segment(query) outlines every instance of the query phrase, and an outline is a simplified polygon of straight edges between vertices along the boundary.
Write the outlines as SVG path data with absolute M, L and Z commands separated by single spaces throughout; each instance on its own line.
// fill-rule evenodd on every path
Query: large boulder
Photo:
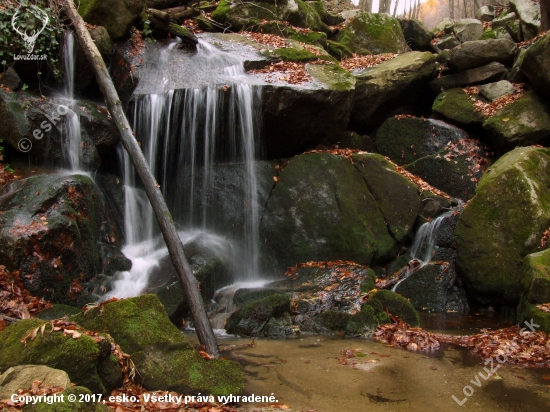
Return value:
M 406 166 L 406 170 L 420 177 L 431 185 L 443 191 L 451 196 L 464 200 L 468 200 L 473 196 L 479 180 L 482 176 L 489 163 L 487 159 L 487 153 L 478 141 L 470 139 L 462 139 L 452 143 L 448 143 L 436 154 L 432 154 L 421 158 Z
M 431 51 L 431 41 L 433 37 L 432 33 L 426 28 L 420 20 L 410 19 L 399 19 L 399 22 L 402 28 L 404 37 L 407 43 L 412 50 L 417 51 Z
M 537 96 L 534 91 L 529 91 L 518 100 L 504 107 L 495 114 L 484 121 L 483 127 L 486 132 L 491 138 L 494 147 L 501 152 L 505 152 L 519 146 L 528 146 L 534 144 L 543 144 L 547 142 L 550 137 L 550 108 L 547 103 Z
M 477 19 L 483 22 L 488 22 L 493 20 L 495 16 L 495 13 L 494 6 L 490 5 L 483 5 L 476 13 L 475 15 L 476 19 Z
M 510 66 L 514 59 L 516 49 L 516 45 L 513 41 L 504 39 L 491 39 L 487 40 L 468 41 L 454 48 L 450 52 L 450 57 L 447 63 L 451 69 L 458 72 L 463 71 L 484 65 L 493 62 L 498 62 Z
M 488 169 L 479 184 L 475 195 L 463 210 L 456 228 L 456 239 L 458 254 L 457 262 L 459 273 L 471 297 L 479 303 L 487 305 L 517 305 L 521 294 L 524 288 L 521 281 L 521 274 L 524 257 L 538 250 L 543 233 L 550 225 L 550 175 L 548 171 L 550 160 L 550 151 L 541 148 L 527 147 L 513 150 L 502 157 Z
M 550 33 L 548 33 L 536 42 L 526 50 L 522 57 L 521 64 L 521 71 L 535 87 L 534 88 L 541 96 L 547 98 L 545 99 L 550 102 L 550 74 L 548 68 L 550 65 Z
M 393 59 L 384 62 L 375 67 L 364 70 L 356 75 L 355 94 L 355 100 L 351 114 L 350 121 L 353 125 L 363 129 L 377 125 L 387 116 L 387 112 L 405 105 L 412 105 L 416 100 L 417 94 L 424 84 L 436 75 L 435 65 L 437 60 L 433 54 L 426 52 L 411 52 L 398 56 Z
M 471 128 L 476 126 L 480 126 L 483 121 L 483 118 L 480 112 L 475 110 L 472 99 L 469 94 L 465 92 L 463 88 L 456 88 L 444 91 L 438 95 L 433 104 L 432 108 L 433 112 L 442 117 L 449 122 L 462 127 L 467 127 Z
M 524 298 L 528 300 L 529 303 L 539 304 L 550 303 L 550 249 L 545 250 L 527 255 L 524 260 L 522 272 L 522 285 L 525 291 Z
M 144 0 L 117 0 L 110 2 L 106 2 L 99 0 L 82 0 L 78 9 L 79 13 L 87 23 L 105 27 L 113 40 L 117 40 L 122 38 L 129 34 L 131 28 L 144 10 L 147 2 Z
M 539 31 L 541 22 L 540 7 L 540 2 L 532 0 L 510 0 L 510 5 L 513 11 L 515 11 L 521 22 L 521 31 L 523 40 L 529 40 L 537 36 Z
M 390 253 L 395 244 L 395 240 L 388 231 L 387 224 L 376 201 L 365 183 L 362 176 L 348 159 L 342 156 L 319 153 L 301 155 L 293 158 L 283 170 L 279 177 L 261 220 L 260 229 L 260 237 L 265 251 L 276 258 L 276 270 L 285 269 L 298 263 L 308 261 L 349 260 L 368 265 L 373 259 L 382 259 Z
M 483 32 L 483 26 L 482 22 L 476 19 L 467 18 L 456 21 L 453 26 L 453 31 L 458 40 L 463 43 L 465 42 L 478 40 L 482 36 Z
M 393 117 L 386 120 L 378 130 L 376 136 L 376 145 L 378 150 L 382 155 L 387 156 L 393 161 L 400 165 L 405 165 L 413 162 L 423 157 L 438 153 L 441 150 L 450 142 L 454 142 L 469 137 L 464 131 L 454 126 L 445 123 L 439 120 L 416 118 L 400 118 Z
M 512 94 L 514 92 L 514 88 L 513 84 L 506 80 L 503 80 L 496 82 L 478 86 L 479 93 L 485 98 L 491 102 L 501 97 Z
M 0 338 L 4 344 L 0 354 L 0 372 L 4 372 L 10 368 L 20 365 L 54 365 L 68 374 L 71 382 L 88 388 L 94 392 L 106 395 L 122 384 L 122 373 L 116 358 L 111 353 L 111 341 L 106 338 L 101 339 L 82 334 L 77 338 L 62 331 L 52 331 L 52 326 L 47 322 L 37 319 L 26 319 L 11 325 L 0 333 Z M 44 326 L 44 334 L 40 331 Z M 26 340 L 25 345 L 22 340 Z M 31 339 L 32 335 L 36 336 Z
M 104 232 L 103 223 L 108 220 L 100 191 L 93 181 L 85 175 L 62 175 L 52 174 L 37 176 L 12 182 L 5 188 L 0 198 L 1 221 L 0 238 L 0 264 L 4 265 L 10 270 L 20 269 L 22 283 L 31 293 L 45 298 L 55 303 L 79 304 L 77 300 L 82 290 L 82 284 L 101 272 L 102 266 L 100 254 L 101 242 L 105 244 L 108 235 L 108 245 L 117 246 L 117 232 Z
M 334 39 L 355 53 L 364 55 L 369 54 L 392 53 L 404 53 L 410 51 L 403 35 L 403 32 L 398 20 L 386 14 L 380 13 L 375 13 L 361 12 L 352 19 L 347 22 Z
M 170 321 L 157 297 L 153 295 L 144 295 L 139 297 L 112 302 L 91 310 L 73 318 L 77 323 L 91 330 L 103 331 L 110 334 L 125 353 L 129 354 L 137 369 L 136 380 L 149 390 L 165 390 L 183 393 L 207 393 L 215 395 L 239 394 L 243 388 L 243 378 L 240 366 L 236 362 L 213 359 L 209 361 L 204 360 L 191 346 L 182 334 Z
M 352 158 L 355 165 L 363 177 L 369 190 L 372 194 L 378 205 L 383 215 L 389 230 L 393 237 L 399 242 L 406 240 L 410 235 L 420 207 L 420 197 L 418 194 L 418 187 L 408 179 L 402 175 L 395 172 L 395 166 L 388 161 L 383 156 L 376 154 L 355 154 Z

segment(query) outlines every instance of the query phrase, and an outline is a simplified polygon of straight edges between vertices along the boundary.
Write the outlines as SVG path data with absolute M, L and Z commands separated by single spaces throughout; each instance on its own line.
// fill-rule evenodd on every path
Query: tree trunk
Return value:
M 397 10 L 399 2 L 399 0 L 395 0 L 394 10 L 393 13 L 393 17 L 397 16 L 396 15 Z
M 545 30 L 550 30 L 550 0 L 540 0 L 541 25 L 540 32 L 547 31 Z
M 420 16 L 420 11 L 422 3 L 421 4 L 420 0 L 417 0 L 417 5 L 416 9 L 415 18 L 416 19 L 418 20 Z
M 72 0 L 63 0 L 65 10 L 72 22 L 79 42 L 88 60 L 92 66 L 98 83 L 107 103 L 108 108 L 121 135 L 122 144 L 128 153 L 142 182 L 155 214 L 161 230 L 173 264 L 179 276 L 182 287 L 191 309 L 193 320 L 199 340 L 205 347 L 207 352 L 215 357 L 219 357 L 219 351 L 216 339 L 204 309 L 202 298 L 199 291 L 199 284 L 193 275 L 184 253 L 183 246 L 174 225 L 172 218 L 159 187 L 137 142 L 123 110 L 122 105 L 105 64 L 82 19 L 75 8 Z

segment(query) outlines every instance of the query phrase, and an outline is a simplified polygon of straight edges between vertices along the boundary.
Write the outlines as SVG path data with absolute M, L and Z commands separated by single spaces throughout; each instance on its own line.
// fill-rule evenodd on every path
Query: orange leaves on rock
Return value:
M 265 79 L 267 83 L 285 82 L 291 84 L 299 84 L 312 81 L 312 79 L 306 71 L 305 68 L 306 63 L 302 63 L 279 61 L 281 62 L 273 63 L 261 69 L 251 70 L 250 73 L 267 75 Z
M 387 160 L 394 165 L 396 172 L 408 178 L 412 183 L 416 184 L 419 189 L 421 194 L 424 191 L 428 191 L 436 195 L 449 199 L 452 198 L 448 194 L 430 185 L 418 176 L 411 173 L 403 168 L 392 161 L 386 156 L 386 160 Z
M 39 219 L 33 219 L 29 224 L 25 224 L 19 219 L 15 219 L 15 220 L 12 226 L 9 230 L 10 234 L 15 237 L 24 236 L 28 236 L 30 237 L 34 235 L 46 232 L 48 230 L 47 221 L 43 221 Z
M 543 311 L 543 312 L 550 313 L 550 303 L 544 303 L 546 304 L 541 304 L 537 305 L 537 308 Z
M 258 43 L 268 46 L 276 48 L 286 48 L 288 45 L 288 40 L 280 36 L 269 34 L 259 33 L 247 32 L 242 35 L 253 40 Z
M 377 328 L 374 334 L 375 339 L 389 344 L 392 346 L 401 347 L 413 351 L 427 351 L 438 350 L 440 347 L 440 342 L 436 339 L 434 334 L 427 332 L 420 328 L 412 327 L 397 317 L 389 315 L 395 323 L 382 325 Z
M 346 70 L 349 71 L 377 66 L 385 61 L 391 60 L 397 56 L 397 54 L 387 53 L 382 54 L 374 55 L 361 55 L 353 54 L 353 57 L 341 60 L 339 65 Z
M 76 299 L 78 293 L 80 293 L 83 289 L 82 285 L 81 285 L 79 280 L 76 277 L 71 283 L 69 287 L 68 295 L 69 299 L 73 300 Z
M 20 271 L 9 272 L 4 265 L 0 265 L 0 313 L 13 318 L 21 319 L 25 319 L 43 310 L 52 306 L 52 304 L 37 297 L 32 296 L 22 284 L 20 278 Z
M 546 230 L 543 233 L 539 247 L 540 248 L 546 247 L 548 240 L 550 237 L 550 228 Z
M 513 84 L 514 92 L 508 95 L 499 98 L 490 103 L 483 102 L 475 97 L 479 92 L 478 87 L 468 87 L 463 90 L 474 99 L 473 104 L 475 111 L 481 112 L 483 117 L 490 117 L 497 113 L 498 111 L 521 98 L 525 92 L 525 86 L 522 82 Z
M 57 394 L 64 391 L 64 388 L 56 386 L 47 385 L 42 383 L 41 381 L 35 380 L 32 384 L 30 390 L 23 390 L 19 389 L 17 392 L 17 395 L 22 397 L 27 396 L 46 396 L 50 395 Z M 27 405 L 23 403 L 15 403 L 9 399 L 0 400 L 0 410 L 13 411 L 20 411 Z
M 7 183 L 9 181 L 13 180 L 17 178 L 10 170 L 7 170 L 7 166 L 0 163 L 0 187 Z M 0 162 L 4 161 L 3 160 L 3 153 L 4 152 L 0 151 Z

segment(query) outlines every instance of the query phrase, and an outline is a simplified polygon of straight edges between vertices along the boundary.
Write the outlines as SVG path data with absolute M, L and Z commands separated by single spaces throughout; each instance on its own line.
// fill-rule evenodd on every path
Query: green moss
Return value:
M 374 295 L 370 300 L 378 300 L 382 305 L 386 309 L 392 314 L 399 317 L 404 321 L 412 326 L 419 326 L 419 317 L 417 312 L 408 300 L 402 296 L 388 290 L 381 290 Z
M 313 65 L 308 65 L 306 68 L 307 72 L 316 80 L 326 85 L 330 90 L 345 91 L 350 91 L 354 89 L 355 83 L 355 78 L 348 72 L 336 64 L 317 64 Z M 324 56 L 321 57 L 321 59 L 329 60 Z
M 232 314 L 226 325 L 226 330 L 230 333 L 244 333 L 242 322 L 247 324 L 251 322 L 252 324 L 263 326 L 272 317 L 282 317 L 286 312 L 290 312 L 290 298 L 288 295 L 277 294 L 263 298 L 258 301 L 251 302 L 238 311 Z
M 433 104 L 432 109 L 434 112 L 439 114 L 452 123 L 462 126 L 469 126 L 480 125 L 484 119 L 479 111 L 475 111 L 471 97 L 461 88 L 456 88 L 445 91 L 438 95 Z
M 479 40 L 497 39 L 497 35 L 495 31 L 491 29 L 486 29 L 483 33 Z
M 375 288 L 376 276 L 375 272 L 371 269 L 370 268 L 365 271 L 365 275 L 361 286 L 361 291 L 364 292 L 368 292 Z
M 346 335 L 353 336 L 371 336 L 378 325 L 378 321 L 373 308 L 368 305 L 365 309 L 351 316 L 346 326 Z
M 234 304 L 240 307 L 243 307 L 249 304 L 263 299 L 275 295 L 280 294 L 280 291 L 276 289 L 265 289 L 238 289 L 233 298 Z
M 327 43 L 327 50 L 330 55 L 334 57 L 339 61 L 345 58 L 347 58 L 352 57 L 353 53 L 344 45 L 338 42 L 333 41 L 331 40 L 327 40 L 326 45 Z
M 3 348 L 0 352 L 0 371 L 3 372 L 11 366 L 30 364 L 45 365 L 66 371 L 72 382 L 87 387 L 95 393 L 108 394 L 114 387 L 103 383 L 98 374 L 98 364 L 102 361 L 108 359 L 110 355 L 110 342 L 107 340 L 97 343 L 85 334 L 79 338 L 75 339 L 61 332 L 50 332 L 51 326 L 47 324 L 44 335 L 39 332 L 34 340 L 29 339 L 25 346 L 21 341 L 26 334 L 31 330 L 38 328 L 47 323 L 38 319 L 28 319 L 13 324 L 0 333 L 0 339 L 3 343 Z M 120 367 L 114 371 L 120 377 Z
M 327 35 L 324 33 L 311 31 L 306 34 L 300 33 L 291 34 L 290 38 L 294 40 L 299 41 L 303 43 L 324 47 L 327 43 Z
M 267 55 L 272 55 L 277 56 L 284 61 L 301 62 L 305 62 L 317 60 L 318 56 L 304 49 L 298 49 L 288 47 L 290 48 L 281 48 L 273 50 L 273 53 L 267 53 Z
M 212 13 L 212 19 L 217 21 L 221 23 L 225 23 L 227 20 L 227 14 L 229 13 L 231 4 L 229 1 L 224 0 L 220 0 L 218 4 L 218 7 Z
M 550 302 L 550 249 L 548 249 L 543 251 L 531 254 L 525 257 L 522 273 L 522 284 L 526 293 L 526 297 L 529 303 L 541 304 Z
M 536 304 L 529 303 L 526 299 L 523 299 L 518 308 L 518 324 L 522 327 L 527 327 L 524 323 L 526 320 L 529 324 L 533 323 L 540 326 L 535 331 L 543 331 L 550 334 L 550 313 L 544 312 L 538 308 L 537 308 Z
M 45 320 L 50 320 L 57 319 L 61 318 L 65 316 L 71 316 L 80 313 L 80 309 L 74 308 L 76 307 L 60 304 L 55 304 L 50 308 L 42 311 L 36 316 L 40 319 Z
M 337 311 L 329 310 L 318 315 L 314 318 L 316 322 L 330 331 L 334 332 L 345 331 L 349 320 L 352 316 L 346 313 Z

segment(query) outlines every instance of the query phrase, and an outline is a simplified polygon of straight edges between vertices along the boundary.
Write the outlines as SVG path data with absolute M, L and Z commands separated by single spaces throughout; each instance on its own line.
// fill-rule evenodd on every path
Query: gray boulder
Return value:
M 441 77 L 430 81 L 430 86 L 434 92 L 458 87 L 463 87 L 481 84 L 504 79 L 509 72 L 503 64 L 497 62 L 493 62 L 483 66 L 475 68 L 462 72 Z
M 433 104 L 432 109 L 435 114 L 453 124 L 463 127 L 471 127 L 480 126 L 483 120 L 483 118 L 480 112 L 475 110 L 472 99 L 462 88 L 456 88 L 444 91 L 438 95 Z
M 407 43 L 412 50 L 417 51 L 431 51 L 431 40 L 433 39 L 433 35 L 423 24 L 420 20 L 408 19 L 399 19 L 399 22 L 402 28 L 404 37 Z
M 386 61 L 375 67 L 367 69 L 356 75 L 355 100 L 351 113 L 350 122 L 360 128 L 367 128 L 379 124 L 387 115 L 388 111 L 394 110 L 401 106 L 414 104 L 419 90 L 432 78 L 436 75 L 435 64 L 436 56 L 427 52 L 411 52 L 399 56 L 391 60 Z
M 518 100 L 504 107 L 495 114 L 484 121 L 483 127 L 486 132 L 491 138 L 494 147 L 501 153 L 511 150 L 518 146 L 527 146 L 535 144 L 544 144 L 550 139 L 550 108 L 534 91 L 529 91 Z
M 485 5 L 478 9 L 478 10 L 475 15 L 476 19 L 481 20 L 479 21 L 486 22 L 491 21 L 495 18 L 494 11 L 494 6 L 490 5 Z
M 43 365 L 22 365 L 9 368 L 0 376 L 0 399 L 8 399 L 13 394 L 17 394 L 18 389 L 27 390 L 31 389 L 32 385 L 35 380 L 42 382 L 42 385 L 48 385 L 58 387 L 65 389 L 71 386 L 71 382 L 69 376 L 65 371 L 53 368 Z
M 548 69 L 550 66 L 550 33 L 547 34 L 530 46 L 521 57 L 521 61 L 519 62 L 521 73 L 525 75 L 534 86 L 534 89 L 544 98 L 548 101 L 550 101 L 550 73 Z
M 482 36 L 483 32 L 483 26 L 482 22 L 476 19 L 471 19 L 462 19 L 455 22 L 453 26 L 453 31 L 456 36 L 460 42 L 464 43 L 465 42 L 478 40 Z
M 509 95 L 514 92 L 514 87 L 509 81 L 505 80 L 500 81 L 496 82 L 478 86 L 478 89 L 481 95 L 491 102 L 503 96 Z
M 493 62 L 499 62 L 507 66 L 511 65 L 514 59 L 516 48 L 516 44 L 512 41 L 504 39 L 491 39 L 489 40 L 481 40 L 465 42 L 451 50 L 448 65 L 454 71 L 459 72 L 481 66 Z
M 521 22 L 521 29 L 523 40 L 529 40 L 537 36 L 540 28 L 540 3 L 530 0 L 510 0 L 510 5 L 513 11 L 517 13 Z
M 460 42 L 453 33 L 450 33 L 440 38 L 435 42 L 435 46 L 440 49 L 443 50 L 453 49 L 461 44 Z

